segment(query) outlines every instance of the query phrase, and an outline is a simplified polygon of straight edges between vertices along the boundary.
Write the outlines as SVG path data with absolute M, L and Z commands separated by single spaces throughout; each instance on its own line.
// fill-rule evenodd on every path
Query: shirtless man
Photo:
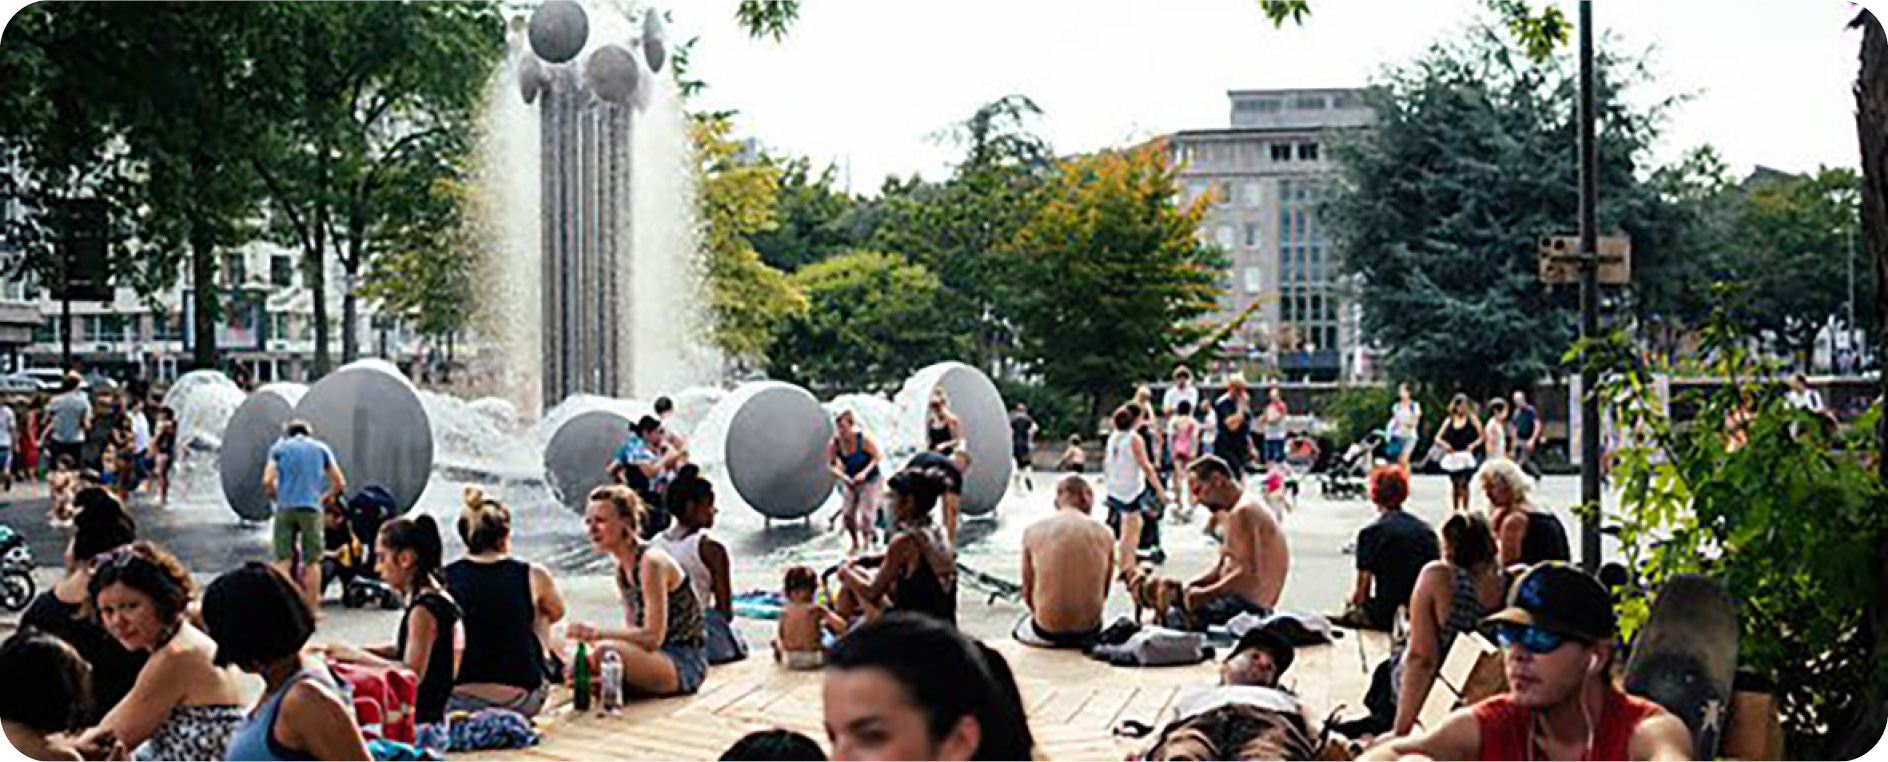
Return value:
M 1079 647 L 1087 644 L 1099 632 L 1113 571 L 1114 537 L 1105 525 L 1089 516 L 1095 499 L 1090 484 L 1080 475 L 1070 475 L 1057 484 L 1056 514 L 1029 527 L 1023 538 L 1022 584 L 1024 600 L 1031 612 L 1031 624 L 1037 637 L 1057 647 Z
M 1241 613 L 1267 614 L 1276 607 L 1289 570 L 1289 553 L 1285 538 L 1270 511 L 1259 503 L 1246 501 L 1240 481 L 1227 463 L 1216 455 L 1203 456 L 1190 465 L 1192 497 L 1220 519 L 1226 537 L 1221 556 L 1212 569 L 1185 585 L 1184 604 L 1190 618 L 1202 626 L 1224 623 Z

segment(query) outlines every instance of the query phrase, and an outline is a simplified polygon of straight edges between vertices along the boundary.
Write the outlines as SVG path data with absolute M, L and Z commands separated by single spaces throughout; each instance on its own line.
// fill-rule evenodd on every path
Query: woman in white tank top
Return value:
M 665 506 L 674 519 L 674 524 L 654 538 L 652 544 L 669 554 L 686 573 L 687 580 L 703 610 L 706 658 L 710 664 L 721 664 L 745 658 L 747 646 L 732 629 L 733 611 L 729 555 L 725 545 L 709 535 L 716 513 L 712 486 L 700 476 L 696 465 L 683 465 L 665 492 Z

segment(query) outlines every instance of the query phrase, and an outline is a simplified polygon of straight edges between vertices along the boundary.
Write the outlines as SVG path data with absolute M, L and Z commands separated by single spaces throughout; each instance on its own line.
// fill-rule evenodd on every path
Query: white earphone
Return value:
M 1599 672 L 1601 667 L 1601 661 L 1600 656 L 1596 653 L 1590 655 L 1588 671 L 1595 674 Z

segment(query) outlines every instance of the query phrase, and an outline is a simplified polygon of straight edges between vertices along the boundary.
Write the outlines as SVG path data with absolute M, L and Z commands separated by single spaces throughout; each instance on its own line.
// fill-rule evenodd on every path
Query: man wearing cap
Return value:
M 1389 760 L 1416 755 L 1435 759 L 1550 760 L 1601 759 L 1664 760 L 1692 759 L 1691 737 L 1683 722 L 1654 703 L 1622 692 L 1609 678 L 1615 622 L 1610 597 L 1598 581 L 1566 563 L 1550 562 L 1533 567 L 1514 584 L 1505 609 L 1483 620 L 1504 648 L 1509 692 L 1456 712 L 1426 734 L 1399 739 L 1373 748 L 1361 758 Z
M 1221 667 L 1220 685 L 1186 694 L 1174 703 L 1174 717 L 1145 759 L 1310 759 L 1315 756 L 1310 725 L 1297 698 L 1277 684 L 1292 662 L 1294 650 L 1289 641 L 1264 626 L 1246 631 Z

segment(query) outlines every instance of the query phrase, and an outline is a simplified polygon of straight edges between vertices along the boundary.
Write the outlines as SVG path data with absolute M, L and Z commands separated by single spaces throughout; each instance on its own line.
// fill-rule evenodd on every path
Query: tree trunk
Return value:
M 363 253 L 365 246 L 365 220 L 360 201 L 356 201 L 349 217 L 347 249 L 342 258 L 344 273 L 342 343 L 342 363 L 351 363 L 358 359 L 358 337 L 357 333 L 358 309 L 356 286 L 359 270 L 364 261 Z
M 329 204 L 325 197 L 316 199 L 312 260 L 303 262 L 306 269 L 306 283 L 311 293 L 313 310 L 315 345 L 314 359 L 310 382 L 321 379 L 332 369 L 325 266 L 326 243 L 330 236 L 328 224 Z M 317 143 L 321 153 L 318 192 L 325 193 L 329 185 L 331 172 L 326 144 Z
M 196 369 L 216 369 L 220 363 L 215 330 L 221 310 L 216 281 L 217 266 L 213 241 L 199 222 L 193 222 L 190 244 L 192 283 L 195 305 L 192 317 L 192 362 Z
M 1862 242 L 1874 267 L 1878 346 L 1888 346 L 1888 295 L 1883 289 L 1888 283 L 1888 38 L 1873 13 L 1863 9 L 1850 25 L 1862 30 L 1859 73 L 1855 88 L 1862 175 Z M 1868 605 L 1863 637 L 1878 668 L 1845 727 L 1850 732 L 1835 737 L 1838 758 L 1854 758 L 1875 747 L 1888 729 L 1888 699 L 1879 666 L 1888 663 L 1888 607 L 1881 598 L 1888 593 L 1888 535 L 1876 539 L 1877 591 Z M 1888 486 L 1888 418 L 1877 424 L 1877 469 L 1882 482 Z M 1880 380 L 1881 392 L 1888 395 L 1888 373 Z

